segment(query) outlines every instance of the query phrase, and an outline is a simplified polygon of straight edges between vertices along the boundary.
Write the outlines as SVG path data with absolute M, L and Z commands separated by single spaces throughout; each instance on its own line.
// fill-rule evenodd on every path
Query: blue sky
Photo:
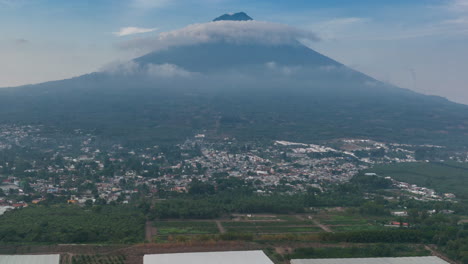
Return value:
M 181 28 L 190 24 L 207 22 L 224 13 L 244 11 L 257 20 L 268 21 L 286 24 L 315 33 L 322 40 L 304 43 L 312 48 L 345 64 L 381 80 L 424 93 L 443 96 L 455 101 L 468 104 L 468 14 L 468 0 L 329 0 L 325 1 L 309 0 L 267 1 L 261 0 L 70 0 L 0 0 L 0 87 L 34 83 L 71 77 L 94 71 L 114 61 L 129 59 L 140 54 L 119 48 L 121 43 L 133 39 Z

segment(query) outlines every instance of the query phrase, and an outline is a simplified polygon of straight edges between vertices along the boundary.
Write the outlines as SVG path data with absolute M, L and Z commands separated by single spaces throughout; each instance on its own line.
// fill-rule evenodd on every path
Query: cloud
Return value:
M 452 0 L 450 1 L 449 1 L 446 7 L 453 15 L 453 17 L 444 21 L 442 21 L 441 25 L 450 25 L 454 27 L 458 27 L 458 31 L 462 33 L 468 33 L 468 0 Z
M 461 17 L 459 18 L 446 20 L 441 23 L 443 24 L 460 25 L 468 25 L 468 17 Z
M 451 14 L 450 18 L 446 19 L 439 24 L 444 25 L 461 26 L 464 31 L 466 31 L 466 26 L 468 26 L 468 0 L 450 0 L 445 3 L 442 7 L 446 10 Z
M 451 0 L 438 7 L 439 10 L 445 10 L 446 18 L 440 21 L 436 24 L 431 27 L 440 34 L 448 34 L 463 35 L 468 33 L 468 0 Z
M 326 21 L 321 23 L 321 26 L 324 27 L 342 27 L 357 24 L 355 23 L 360 23 L 369 21 L 370 20 L 366 18 L 356 17 L 347 17 L 343 18 L 337 18 Z
M 24 0 L 0 0 L 0 8 L 1 6 L 10 7 L 19 7 L 23 5 L 24 4 Z
M 18 38 L 20 39 L 16 39 L 15 42 L 17 45 L 24 45 L 30 43 L 30 41 L 26 39 L 22 38 Z
M 107 65 L 103 67 L 100 71 L 105 73 L 122 76 L 131 76 L 154 77 L 166 78 L 185 77 L 189 77 L 197 75 L 197 73 L 187 71 L 179 66 L 171 64 L 153 64 L 141 65 L 133 61 L 129 61 L 125 62 L 114 62 Z
M 158 30 L 158 28 L 149 28 L 131 27 L 122 27 L 124 28 L 119 28 L 121 29 L 117 32 L 114 32 L 113 34 L 120 37 L 125 36 L 136 34 L 146 33 L 151 32 Z
M 275 74 L 280 74 L 288 76 L 292 75 L 299 72 L 304 69 L 303 67 L 299 66 L 289 66 L 281 65 L 273 61 L 272 61 L 265 64 L 267 70 L 269 70 L 275 72 Z
M 133 1 L 133 5 L 138 8 L 150 9 L 153 8 L 160 8 L 165 6 L 171 3 L 171 1 L 169 0 L 131 0 Z
M 312 25 L 313 30 L 319 33 L 321 38 L 326 39 L 335 39 L 339 36 L 341 37 L 349 33 L 351 27 L 361 26 L 370 21 L 370 18 L 352 17 L 346 17 L 342 18 L 336 18 L 329 20 L 320 22 Z
M 117 62 L 112 62 L 104 66 L 98 71 L 113 74 L 120 74 L 126 76 L 130 75 L 134 75 L 140 72 L 140 65 L 137 63 L 133 61 L 124 62 L 116 61 Z
M 218 21 L 206 23 L 190 25 L 182 29 L 161 33 L 157 36 L 144 38 L 139 38 L 123 42 L 119 46 L 124 49 L 134 49 L 146 52 L 165 49 L 174 46 L 194 45 L 203 43 L 224 42 L 239 44 L 248 44 L 257 43 L 269 45 L 296 44 L 298 40 L 303 40 L 305 39 L 315 41 L 320 40 L 314 33 L 289 26 L 281 24 L 257 21 Z
M 468 0 L 453 0 L 448 2 L 448 7 L 451 11 L 459 13 L 468 13 Z
M 195 73 L 190 72 L 185 70 L 182 68 L 172 64 L 150 64 L 146 66 L 146 71 L 148 75 L 156 77 L 164 77 L 168 78 L 179 77 L 189 77 L 194 75 Z

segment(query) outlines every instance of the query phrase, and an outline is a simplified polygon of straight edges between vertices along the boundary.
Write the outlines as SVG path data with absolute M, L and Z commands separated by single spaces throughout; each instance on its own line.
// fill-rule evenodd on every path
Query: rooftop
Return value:
M 56 254 L 58 255 L 0 255 L 0 263 L 11 264 L 59 264 L 60 262 L 60 255 Z
M 274 264 L 262 251 L 231 251 L 229 252 L 217 252 L 195 253 L 181 253 L 167 254 L 145 255 L 143 263 L 146 264 L 216 264 Z
M 447 262 L 437 257 L 430 256 L 428 257 L 409 257 L 387 258 L 351 258 L 329 259 L 300 259 L 292 260 L 290 264 L 447 264 Z

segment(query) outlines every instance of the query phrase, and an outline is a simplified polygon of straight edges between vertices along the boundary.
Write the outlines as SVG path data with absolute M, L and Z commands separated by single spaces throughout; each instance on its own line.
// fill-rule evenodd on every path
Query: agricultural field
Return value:
M 232 220 L 235 221 L 286 221 L 293 221 L 298 220 L 296 216 L 292 215 L 268 215 L 262 214 L 250 215 L 238 214 L 234 214 Z
M 358 215 L 345 212 L 322 211 L 316 215 L 312 216 L 314 220 L 327 227 L 332 231 L 336 232 L 345 231 L 355 231 L 374 230 L 378 230 L 385 229 L 384 224 L 390 221 L 392 217 L 369 217 L 371 216 L 366 217 Z
M 219 234 L 219 230 L 215 222 L 216 221 L 158 221 L 153 224 L 157 230 L 158 240 L 166 240 L 169 236 L 180 235 L 200 235 Z
M 267 234 L 310 233 L 316 233 L 324 231 L 310 220 L 305 220 L 299 219 L 293 215 L 253 216 L 246 216 L 236 215 L 232 220 L 206 221 L 197 221 L 193 220 L 181 221 L 158 221 L 154 222 L 154 226 L 157 230 L 157 240 L 162 242 L 172 238 L 170 237 L 183 236 L 210 235 L 218 235 L 225 232 L 230 233 L 248 233 L 256 235 Z
M 222 222 L 223 226 L 235 228 L 240 227 L 277 227 L 298 226 L 312 226 L 314 225 L 312 221 L 306 221 L 294 220 L 292 221 L 239 221 L 224 221 Z
M 314 226 L 267 226 L 257 225 L 259 226 L 251 227 L 238 227 L 240 226 L 233 227 L 229 227 L 227 228 L 228 232 L 240 232 L 244 233 L 265 234 L 270 234 L 293 233 L 309 233 L 322 232 L 321 228 Z
M 236 215 L 230 220 L 225 219 L 216 221 L 214 220 L 201 221 L 197 220 L 175 221 L 158 221 L 154 222 L 154 226 L 157 230 L 157 240 L 161 242 L 173 239 L 175 237 L 207 235 L 213 237 L 224 232 L 229 233 L 247 233 L 257 236 L 275 234 L 313 234 L 328 231 L 339 232 L 343 231 L 376 230 L 387 229 L 383 225 L 391 219 L 390 218 L 368 217 L 367 218 L 357 215 L 350 214 L 346 212 L 337 212 L 324 210 L 317 214 L 311 215 L 270 215 L 266 216 L 258 215 Z
M 318 232 L 322 231 L 321 228 L 315 225 L 310 221 L 303 221 L 294 220 L 290 221 L 274 221 L 270 222 L 264 221 L 251 221 L 239 222 L 235 221 L 225 222 L 221 222 L 228 232 L 245 232 L 258 234 L 281 233 L 305 233 Z
M 320 221 L 322 224 L 329 225 L 365 225 L 369 222 L 366 219 L 352 215 L 325 215 L 320 217 Z
M 69 259 L 67 264 L 124 264 L 126 259 L 123 255 L 118 256 L 90 255 L 76 255 L 71 258 L 71 262 L 70 263 Z
M 374 245 L 369 245 L 357 247 L 358 246 L 349 247 L 345 248 L 341 247 L 315 248 L 298 248 L 293 251 L 293 253 L 287 256 L 288 259 L 301 258 L 354 258 L 361 257 L 359 258 L 378 257 L 402 257 L 425 256 L 429 256 L 430 252 L 421 245 L 395 244 L 378 244 Z
M 377 230 L 381 230 L 385 228 L 386 227 L 381 226 L 371 225 L 352 225 L 350 226 L 337 226 L 331 227 L 333 231 L 337 232 L 344 231 L 362 231 Z

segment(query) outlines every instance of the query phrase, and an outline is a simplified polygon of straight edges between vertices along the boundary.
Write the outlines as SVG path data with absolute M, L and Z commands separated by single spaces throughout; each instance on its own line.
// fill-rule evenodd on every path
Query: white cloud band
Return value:
M 118 32 L 114 32 L 113 34 L 120 37 L 129 35 L 145 33 L 152 32 L 153 32 L 159 29 L 155 28 L 149 28 L 131 27 L 122 27 Z
M 317 41 L 318 37 L 314 33 L 289 26 L 281 24 L 257 21 L 219 21 L 206 23 L 190 25 L 182 29 L 161 33 L 155 37 L 139 38 L 124 42 L 120 44 L 120 48 L 141 50 L 146 52 L 165 49 L 174 46 L 192 45 L 196 44 L 216 42 L 225 42 L 239 44 L 246 44 L 257 43 L 269 45 L 294 44 L 299 40 L 304 39 Z
M 100 71 L 105 73 L 118 75 L 123 76 L 134 76 L 157 77 L 164 78 L 185 77 L 189 77 L 194 75 L 197 73 L 189 72 L 182 68 L 172 64 L 155 64 L 141 65 L 133 61 L 128 61 L 126 62 L 117 62 L 111 63 L 103 67 Z

